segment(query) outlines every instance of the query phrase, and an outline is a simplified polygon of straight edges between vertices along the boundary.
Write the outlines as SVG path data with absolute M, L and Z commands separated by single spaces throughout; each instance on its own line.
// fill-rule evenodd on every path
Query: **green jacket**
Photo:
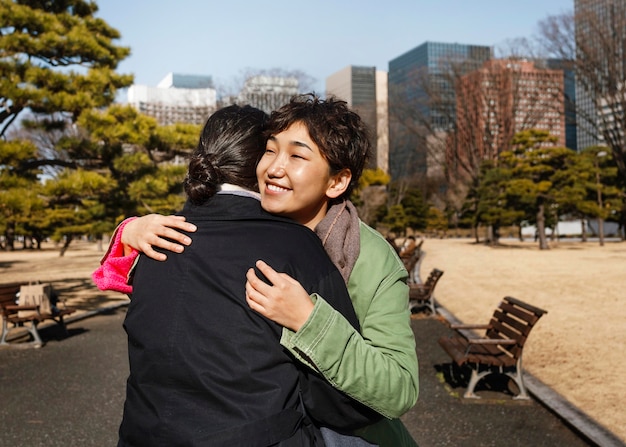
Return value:
M 348 282 L 348 290 L 361 326 L 361 335 L 336 311 L 322 297 L 314 296 L 315 307 L 308 320 L 297 333 L 287 329 L 283 330 L 281 343 L 304 363 L 319 371 L 329 382 L 352 397 L 390 419 L 399 417 L 415 405 L 418 395 L 418 366 L 415 348 L 415 338 L 410 325 L 410 311 L 408 305 L 407 271 L 398 256 L 382 235 L 361 222 L 360 227 L 361 248 L 360 253 Z

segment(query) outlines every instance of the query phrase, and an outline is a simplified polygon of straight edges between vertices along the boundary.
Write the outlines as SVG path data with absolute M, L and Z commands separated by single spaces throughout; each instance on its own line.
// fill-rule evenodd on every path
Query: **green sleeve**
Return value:
M 406 272 L 398 259 L 399 267 L 386 265 L 390 273 L 380 281 L 376 281 L 367 291 L 361 290 L 359 299 L 351 288 L 351 296 L 361 324 L 361 334 L 354 329 L 341 314 L 336 311 L 321 297 L 316 296 L 314 310 L 306 323 L 297 333 L 284 329 L 281 343 L 302 361 L 321 373 L 330 383 L 353 398 L 375 410 L 387 418 L 397 418 L 407 411 L 416 403 L 418 392 L 418 371 L 414 337 L 410 325 L 410 313 L 408 307 L 408 289 L 405 282 Z

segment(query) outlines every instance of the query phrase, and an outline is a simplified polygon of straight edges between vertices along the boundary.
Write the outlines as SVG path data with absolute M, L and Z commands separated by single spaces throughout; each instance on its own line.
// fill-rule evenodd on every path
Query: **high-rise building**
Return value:
M 532 61 L 513 59 L 488 60 L 479 70 L 462 75 L 457 86 L 457 113 L 456 138 L 459 143 L 455 149 L 458 157 L 463 158 L 464 148 L 471 148 L 472 154 L 466 155 L 483 160 L 495 160 L 500 152 L 510 149 L 510 142 L 516 133 L 523 130 L 535 129 L 547 131 L 556 138 L 558 146 L 565 146 L 565 118 L 563 112 L 563 71 L 539 68 Z
M 574 4 L 577 60 L 580 66 L 577 72 L 576 83 L 577 121 L 577 145 L 579 150 L 599 144 L 604 144 L 603 132 L 611 133 L 613 115 L 620 114 L 623 109 L 622 104 L 626 103 L 624 85 L 626 78 L 624 61 L 626 57 L 626 2 L 622 0 L 575 0 Z M 609 138 L 614 141 L 614 136 Z
M 388 159 L 389 153 L 389 134 L 388 111 L 388 74 L 386 71 L 376 70 L 376 89 L 377 111 L 377 142 L 376 146 L 377 158 L 377 167 L 381 169 L 387 174 L 389 171 Z
M 326 96 L 332 95 L 346 101 L 351 109 L 358 113 L 367 125 L 371 135 L 371 143 L 376 153 L 372 155 L 368 168 L 373 168 L 378 167 L 378 147 L 377 142 L 378 124 L 377 93 L 377 76 L 375 67 L 355 66 L 349 66 L 327 77 L 326 82 Z
M 563 74 L 563 94 L 564 98 L 563 111 L 565 118 L 565 146 L 577 152 L 578 145 L 577 136 L 576 98 L 576 86 L 574 70 L 571 65 L 560 59 L 548 59 L 544 62 L 549 69 L 562 70 Z
M 435 167 L 442 158 L 441 152 L 445 146 L 436 142 L 454 125 L 456 109 L 454 85 L 454 77 L 478 68 L 487 60 L 491 59 L 493 51 L 491 47 L 451 43 L 426 42 L 389 61 L 388 87 L 389 91 L 389 170 L 393 179 L 439 176 L 442 170 Z
M 203 75 L 196 75 L 173 73 L 169 73 L 158 83 L 157 88 L 168 88 L 191 89 L 210 89 L 214 88 L 212 77 Z
M 294 77 L 280 77 L 259 75 L 248 78 L 237 98 L 237 103 L 243 105 L 248 104 L 270 113 L 288 102 L 292 96 L 298 93 L 299 81 Z
M 204 124 L 209 116 L 216 110 L 216 91 L 212 86 L 212 78 L 207 76 L 185 75 L 170 73 L 155 87 L 135 84 L 128 89 L 128 103 L 135 107 L 139 112 L 154 117 L 162 126 L 176 123 Z

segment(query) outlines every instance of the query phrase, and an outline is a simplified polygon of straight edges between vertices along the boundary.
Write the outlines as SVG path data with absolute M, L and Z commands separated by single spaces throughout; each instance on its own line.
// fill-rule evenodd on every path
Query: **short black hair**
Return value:
M 351 192 L 356 187 L 372 151 L 369 129 L 359 115 L 348 108 L 347 102 L 332 96 L 324 100 L 312 93 L 293 96 L 288 104 L 271 113 L 266 132 L 268 138 L 285 130 L 295 123 L 301 123 L 307 128 L 309 135 L 319 148 L 323 156 L 329 163 L 331 175 L 335 175 L 344 169 L 349 169 L 352 175 L 350 184 L 341 197 L 349 198 Z

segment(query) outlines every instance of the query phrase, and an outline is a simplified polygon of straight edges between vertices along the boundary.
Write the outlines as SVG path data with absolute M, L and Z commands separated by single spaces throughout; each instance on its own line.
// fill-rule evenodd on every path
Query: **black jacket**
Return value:
M 124 325 L 128 335 L 130 368 L 123 419 L 120 429 L 120 446 L 218 446 L 314 445 L 315 431 L 302 410 L 302 400 L 308 403 L 307 413 L 319 425 L 346 428 L 367 424 L 380 418 L 377 414 L 348 398 L 294 360 L 279 343 L 281 327 L 251 310 L 245 300 L 245 273 L 260 258 L 276 269 L 295 277 L 307 291 L 319 293 L 358 327 L 358 323 L 341 275 L 328 258 L 317 236 L 304 226 L 264 213 L 257 199 L 230 194 L 218 194 L 203 206 L 186 205 L 182 214 L 199 229 L 191 235 L 193 242 L 182 254 L 168 253 L 168 261 L 160 262 L 141 256 L 132 282 L 134 290 Z M 307 393 L 300 397 L 301 388 Z

